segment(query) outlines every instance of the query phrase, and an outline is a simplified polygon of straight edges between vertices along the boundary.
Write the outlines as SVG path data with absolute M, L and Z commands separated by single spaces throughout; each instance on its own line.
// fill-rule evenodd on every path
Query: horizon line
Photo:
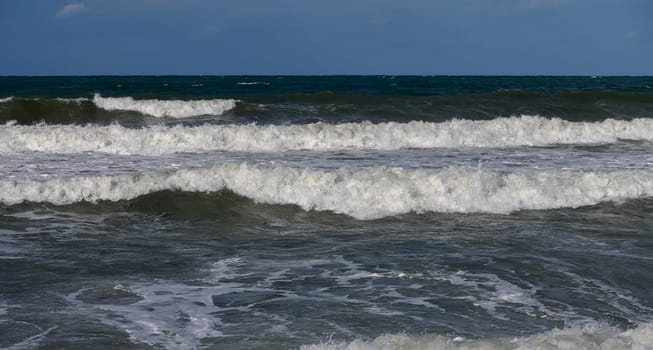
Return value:
M 46 78 L 67 77 L 588 77 L 592 78 L 613 77 L 653 77 L 653 74 L 644 74 L 640 75 L 634 74 L 78 74 L 34 74 L 30 75 L 10 74 L 0 74 L 0 78 L 35 78 L 42 77 Z

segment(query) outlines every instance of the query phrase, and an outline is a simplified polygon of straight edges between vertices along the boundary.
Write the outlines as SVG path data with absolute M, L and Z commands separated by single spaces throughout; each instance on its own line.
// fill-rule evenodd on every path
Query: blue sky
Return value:
M 495 74 L 653 75 L 653 0 L 288 0 L 0 0 L 0 75 L 115 74 L 447 74 L 455 75 Z

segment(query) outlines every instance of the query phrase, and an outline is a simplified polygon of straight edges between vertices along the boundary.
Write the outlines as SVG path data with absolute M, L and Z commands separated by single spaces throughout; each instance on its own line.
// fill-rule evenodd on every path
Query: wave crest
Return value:
M 92 101 L 98 107 L 107 110 L 135 111 L 144 114 L 157 117 L 185 118 L 204 115 L 221 115 L 227 111 L 234 108 L 237 101 L 232 99 L 187 100 L 160 100 L 156 99 L 142 100 L 136 100 L 131 97 L 103 97 L 96 93 Z
M 442 123 L 415 122 L 403 123 L 390 122 L 377 124 L 367 122 L 359 123 L 331 124 L 320 123 L 300 125 L 204 125 L 192 127 L 178 126 L 171 127 L 157 126 L 134 129 L 116 125 L 103 126 L 51 125 L 22 126 L 8 123 L 0 127 L 0 154 L 9 154 L 30 151 L 70 154 L 88 152 L 139 155 L 157 155 L 184 152 L 202 152 L 218 150 L 268 152 L 295 150 L 315 150 L 364 149 L 391 150 L 407 148 L 491 147 L 542 146 L 561 144 L 604 144 L 627 140 L 653 141 L 653 119 L 636 119 L 631 121 L 609 120 L 601 122 L 574 122 L 531 116 L 523 116 L 484 121 L 454 120 Z
M 434 349 L 489 349 L 561 349 L 603 349 L 607 350 L 650 349 L 650 345 L 653 341 L 653 325 L 645 324 L 634 329 L 622 331 L 613 327 L 595 325 L 580 327 L 572 327 L 560 330 L 555 330 L 526 337 L 514 338 L 471 340 L 459 338 L 450 339 L 444 336 L 419 336 L 397 335 L 385 335 L 368 342 L 357 340 L 350 343 L 328 343 L 302 346 L 301 350 L 360 350 L 419 349 L 423 350 Z
M 566 171 L 544 172 L 529 174 L 504 173 L 456 168 L 439 171 L 375 168 L 360 170 L 323 171 L 307 168 L 268 167 L 243 164 L 225 164 L 207 168 L 185 169 L 172 172 L 123 175 L 62 178 L 44 181 L 23 179 L 0 181 L 0 202 L 10 205 L 25 202 L 47 202 L 60 205 L 84 201 L 94 202 L 105 200 L 111 201 L 128 200 L 154 192 L 169 190 L 196 192 L 213 192 L 227 189 L 258 202 L 273 204 L 294 204 L 305 210 L 331 211 L 362 219 L 371 219 L 411 212 L 479 212 L 503 214 L 521 210 L 549 209 L 592 205 L 607 201 L 631 199 L 653 195 L 653 171 L 639 170 L 587 173 Z

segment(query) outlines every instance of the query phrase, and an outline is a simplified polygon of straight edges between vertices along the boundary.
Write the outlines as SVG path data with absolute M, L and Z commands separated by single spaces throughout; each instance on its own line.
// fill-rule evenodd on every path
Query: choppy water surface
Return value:
M 65 78 L 0 78 L 0 172 L 0 348 L 304 349 L 557 348 L 649 349 L 653 343 L 653 200 L 653 168 L 650 78 L 458 77 L 73 77 Z

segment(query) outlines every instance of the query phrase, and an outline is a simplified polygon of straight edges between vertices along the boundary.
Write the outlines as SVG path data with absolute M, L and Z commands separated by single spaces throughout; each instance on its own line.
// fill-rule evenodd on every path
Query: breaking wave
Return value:
M 0 127 L 0 154 L 7 154 L 31 151 L 68 154 L 87 152 L 99 152 L 115 154 L 148 155 L 169 154 L 183 152 L 202 152 L 219 150 L 264 152 L 268 151 L 366 149 L 389 150 L 408 148 L 488 147 L 541 146 L 561 144 L 604 144 L 627 140 L 653 141 L 653 119 L 636 119 L 631 121 L 607 120 L 600 122 L 571 122 L 534 116 L 523 116 L 484 121 L 456 120 L 440 123 L 419 122 L 399 123 L 392 122 L 375 124 L 369 122 L 337 124 L 318 123 L 299 125 L 204 125 L 192 127 L 179 125 L 170 127 L 157 126 L 134 129 L 116 125 L 101 126 L 93 125 L 46 125 L 24 126 L 8 123 Z
M 93 99 L 93 103 L 100 108 L 107 110 L 135 111 L 144 114 L 156 117 L 162 117 L 183 118 L 206 115 L 221 115 L 225 112 L 234 108 L 237 101 L 233 99 L 219 99 L 197 100 L 160 100 L 156 99 L 144 100 L 136 100 L 131 97 L 103 97 L 96 93 Z
M 97 95 L 90 99 L 85 97 L 71 98 L 33 98 L 9 97 L 0 99 L 0 123 L 14 121 L 18 124 L 26 125 L 46 122 L 50 124 L 82 124 L 93 123 L 98 124 L 121 123 L 130 124 L 142 122 L 144 117 L 162 118 L 160 117 L 181 118 L 208 115 L 214 116 L 222 115 L 236 107 L 237 101 L 232 99 L 182 100 L 141 100 L 130 97 L 107 98 Z
M 253 82 L 237 82 L 236 85 L 269 85 L 271 84 L 267 82 L 263 82 L 255 81 Z
M 634 349 L 650 349 L 653 342 L 653 326 L 645 324 L 633 329 L 624 331 L 613 327 L 596 325 L 579 327 L 573 327 L 560 330 L 555 330 L 526 337 L 471 340 L 441 336 L 385 335 L 368 342 L 358 340 L 348 343 L 338 343 L 330 342 L 321 344 L 301 346 L 301 350 L 380 350 L 403 349 L 407 350 L 464 349 L 515 349 L 530 350 L 549 349 L 567 350 L 586 349 L 623 350 Z
M 88 176 L 45 180 L 13 179 L 0 181 L 0 202 L 10 205 L 26 202 L 45 202 L 62 205 L 85 201 L 89 202 L 130 200 L 151 193 L 168 190 L 192 192 L 211 192 L 229 190 L 260 203 L 297 205 L 305 210 L 329 211 L 349 215 L 358 219 L 371 219 L 411 212 L 478 212 L 503 214 L 523 210 L 573 208 L 606 202 L 653 196 L 653 171 L 641 170 L 594 172 L 553 171 L 528 174 L 505 173 L 456 168 L 437 171 L 376 168 L 357 170 L 342 169 L 335 171 L 323 171 L 307 168 L 271 167 L 243 164 L 225 164 L 207 168 L 186 169 L 170 172 L 133 174 L 113 176 Z

